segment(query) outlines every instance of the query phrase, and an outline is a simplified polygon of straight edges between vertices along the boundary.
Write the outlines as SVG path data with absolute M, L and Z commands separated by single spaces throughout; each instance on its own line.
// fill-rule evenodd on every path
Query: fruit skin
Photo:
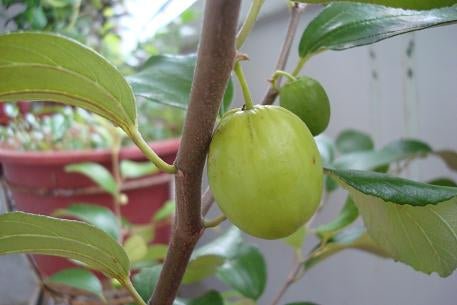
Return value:
M 323 132 L 328 126 L 330 118 L 330 106 L 329 99 L 322 85 L 317 81 L 311 78 L 303 76 L 294 81 L 286 83 L 280 90 L 280 105 L 292 112 L 302 119 L 308 127 L 314 137 L 315 136 Z
M 250 110 L 237 110 L 228 112 L 221 120 L 214 134 L 210 145 L 208 157 L 208 174 L 209 184 L 216 201 L 223 212 L 232 223 L 248 234 L 265 239 L 276 239 L 285 237 L 293 233 L 313 215 L 319 204 L 322 192 L 323 172 L 319 153 L 313 138 L 305 124 L 293 113 L 281 107 L 275 106 L 256 106 Z

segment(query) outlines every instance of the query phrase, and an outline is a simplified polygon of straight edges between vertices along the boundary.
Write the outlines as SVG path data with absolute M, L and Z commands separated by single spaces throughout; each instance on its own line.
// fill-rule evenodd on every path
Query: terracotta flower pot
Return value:
M 69 151 L 49 152 L 25 152 L 0 149 L 0 162 L 3 168 L 4 176 L 18 210 L 39 214 L 50 215 L 57 209 L 62 208 L 74 203 L 96 203 L 113 209 L 112 197 L 95 186 L 91 180 L 79 174 L 65 172 L 65 166 L 72 163 L 89 162 L 96 162 L 111 170 L 111 150 L 103 150 Z M 122 207 L 122 213 L 130 222 L 139 224 L 150 222 L 152 216 L 170 197 L 171 175 L 159 173 L 154 175 L 126 181 L 123 186 L 123 191 L 129 197 L 129 203 Z M 71 265 L 69 261 L 61 258 L 45 256 L 35 256 L 41 273 L 49 275 Z M 179 139 L 174 139 L 154 142 L 150 146 L 167 162 L 172 163 L 175 159 L 179 144 Z M 142 153 L 135 146 L 120 150 L 120 160 L 126 159 L 138 161 L 146 160 Z M 163 226 L 156 233 L 154 242 L 166 243 L 169 239 L 170 233 L 170 226 Z

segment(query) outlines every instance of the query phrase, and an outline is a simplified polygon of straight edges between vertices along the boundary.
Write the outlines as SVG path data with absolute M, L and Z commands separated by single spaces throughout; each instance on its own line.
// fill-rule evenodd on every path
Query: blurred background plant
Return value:
M 135 12 L 141 9 L 141 3 L 126 3 L 122 0 L 93 0 L 89 1 L 75 0 L 2 0 L 0 4 L 0 31 L 38 30 L 61 34 L 72 38 L 94 49 L 107 58 L 126 75 L 134 74 L 148 58 L 162 54 L 185 54 L 194 52 L 196 48 L 200 23 L 200 5 L 194 5 L 195 0 L 180 4 L 178 9 L 175 1 L 158 1 L 156 11 L 151 21 L 156 25 L 147 32 L 151 37 L 135 40 L 130 39 L 133 31 L 138 31 L 136 24 L 131 21 L 136 17 Z M 96 115 L 80 109 L 56 105 L 33 103 L 33 105 L 21 106 L 6 104 L 0 111 L 0 139 L 2 148 L 42 151 L 51 150 L 66 150 L 108 148 L 110 144 L 105 128 L 107 121 Z M 185 113 L 182 108 L 151 102 L 143 98 L 137 98 L 138 119 L 141 132 L 147 141 L 152 141 L 179 137 L 183 124 Z M 127 145 L 131 142 L 125 139 L 122 144 Z M 121 45 L 123 40 L 127 41 L 125 46 Z

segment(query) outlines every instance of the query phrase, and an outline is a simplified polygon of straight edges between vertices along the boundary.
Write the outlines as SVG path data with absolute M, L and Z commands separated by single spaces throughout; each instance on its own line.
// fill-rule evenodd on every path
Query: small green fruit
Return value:
M 323 132 L 328 126 L 330 118 L 330 105 L 328 97 L 324 89 L 318 81 L 308 77 L 301 77 L 296 80 L 289 82 L 280 88 L 280 105 L 294 113 L 305 122 L 314 137 L 315 136 Z
M 250 110 L 238 109 L 227 113 L 220 122 L 213 136 L 208 155 L 208 175 L 210 187 L 219 206 L 228 219 L 247 234 L 266 239 L 278 239 L 290 235 L 303 225 L 314 213 L 320 201 L 323 181 L 323 172 L 319 153 L 313 138 L 305 124 L 293 113 L 281 107 L 275 106 L 256 106 Z

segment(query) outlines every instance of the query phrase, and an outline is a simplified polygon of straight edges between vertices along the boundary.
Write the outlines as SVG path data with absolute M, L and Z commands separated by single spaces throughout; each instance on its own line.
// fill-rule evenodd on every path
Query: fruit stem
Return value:
M 273 74 L 272 81 L 272 85 L 278 92 L 279 90 L 277 82 L 278 80 L 281 76 L 287 77 L 290 81 L 296 81 L 297 79 L 296 77 L 286 71 L 278 70 Z
M 239 61 L 237 61 L 234 66 L 234 71 L 239 81 L 243 94 L 245 102 L 245 110 L 249 110 L 254 108 L 252 107 L 254 107 L 251 95 L 247 82 L 245 78 L 243 70 Z

